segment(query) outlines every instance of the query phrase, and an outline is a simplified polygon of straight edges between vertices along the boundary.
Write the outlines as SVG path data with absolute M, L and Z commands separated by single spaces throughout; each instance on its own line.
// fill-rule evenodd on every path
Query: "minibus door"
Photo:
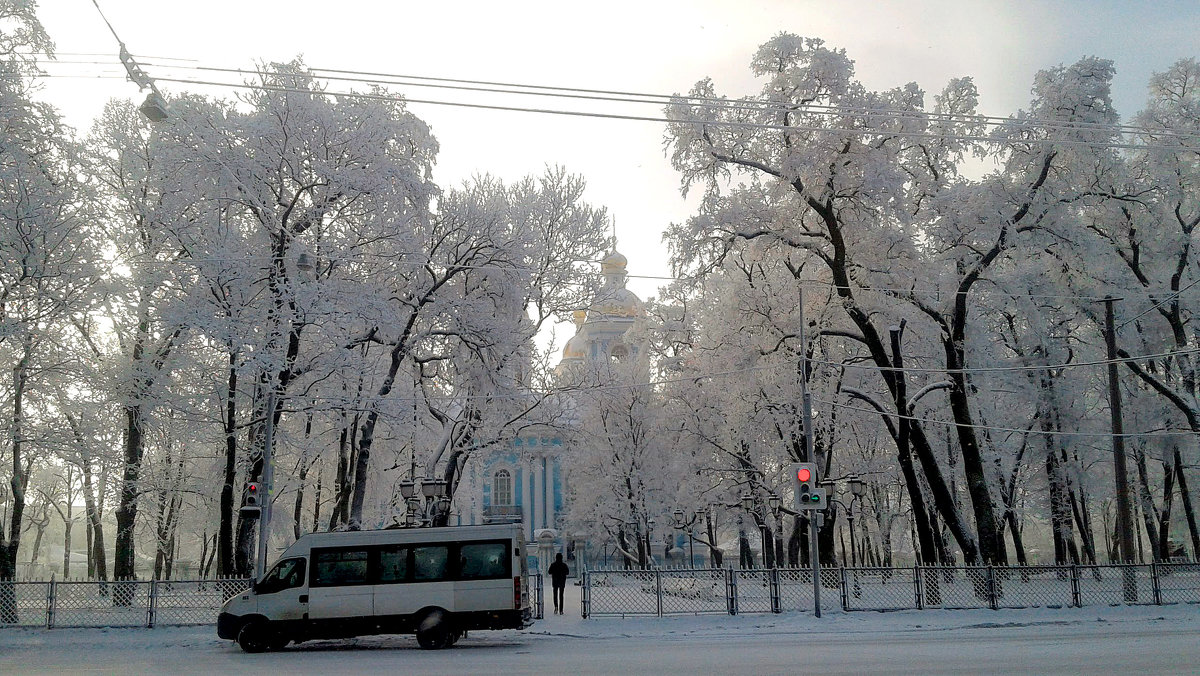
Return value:
M 272 621 L 303 620 L 308 612 L 308 595 L 305 558 L 288 558 L 280 561 L 255 587 L 255 595 L 257 599 L 258 612 Z

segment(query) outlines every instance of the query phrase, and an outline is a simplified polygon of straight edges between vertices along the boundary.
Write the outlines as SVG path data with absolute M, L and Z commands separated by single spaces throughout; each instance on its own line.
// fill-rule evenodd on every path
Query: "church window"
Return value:
M 499 506 L 508 506 L 513 504 L 513 491 L 512 476 L 508 470 L 502 469 L 495 473 L 493 479 L 492 504 Z

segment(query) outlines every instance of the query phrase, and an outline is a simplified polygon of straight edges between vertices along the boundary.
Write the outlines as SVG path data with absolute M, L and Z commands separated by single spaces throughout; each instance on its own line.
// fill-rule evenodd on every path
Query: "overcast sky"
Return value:
M 461 0 L 388 1 L 210 0 L 195 2 L 96 0 L 129 51 L 157 64 L 165 57 L 195 60 L 192 65 L 251 68 L 257 61 L 283 61 L 302 55 L 310 67 L 667 94 L 686 91 L 701 77 L 712 76 L 720 93 L 745 96 L 758 90 L 747 69 L 755 47 L 782 31 L 824 39 L 829 46 L 845 48 L 865 86 L 878 90 L 916 81 L 927 93 L 927 104 L 951 77 L 973 76 L 981 92 L 981 113 L 1005 116 L 1026 105 L 1035 71 L 1090 55 L 1113 59 L 1117 68 L 1115 103 L 1125 119 L 1140 109 L 1148 76 L 1183 57 L 1200 57 L 1200 4 L 1194 0 L 907 1 L 867 0 L 609 0 L 605 2 Z M 474 173 L 488 172 L 511 180 L 557 163 L 587 177 L 589 202 L 610 208 L 631 275 L 669 274 L 660 234 L 667 224 L 687 218 L 691 206 L 680 197 L 678 180 L 663 153 L 661 124 L 467 109 L 413 103 L 410 108 L 431 125 L 441 147 L 435 178 L 443 185 L 457 184 Z M 64 61 L 92 59 L 74 54 L 116 54 L 116 42 L 90 0 L 39 0 L 40 16 Z M 72 124 L 84 132 L 109 97 L 140 97 L 135 85 L 115 79 L 50 78 L 43 97 L 59 106 Z M 596 104 L 548 99 L 499 100 L 430 90 L 394 88 L 412 98 L 451 99 L 538 107 L 601 110 Z M 161 89 L 232 96 L 233 90 L 164 83 Z M 644 297 L 653 295 L 659 281 L 633 278 L 628 285 Z M 658 106 L 620 109 L 625 114 L 660 115 Z M 69 72 L 65 62 L 53 72 Z

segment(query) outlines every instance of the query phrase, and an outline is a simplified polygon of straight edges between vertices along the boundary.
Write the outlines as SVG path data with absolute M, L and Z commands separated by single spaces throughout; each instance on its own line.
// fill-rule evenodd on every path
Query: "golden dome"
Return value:
M 602 289 L 592 307 L 600 317 L 639 317 L 644 315 L 644 303 L 631 291 L 622 287 L 613 289 Z
M 568 340 L 563 349 L 563 360 L 576 359 L 582 359 L 586 357 L 586 353 L 582 341 L 579 336 L 575 336 Z
M 614 251 L 601 261 L 601 274 L 607 275 L 615 272 L 624 273 L 626 269 L 628 261 L 626 257 L 618 252 Z

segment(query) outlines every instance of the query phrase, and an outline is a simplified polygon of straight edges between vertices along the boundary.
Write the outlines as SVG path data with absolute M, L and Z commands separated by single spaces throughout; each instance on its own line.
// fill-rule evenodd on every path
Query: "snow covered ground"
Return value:
M 217 639 L 213 627 L 137 629 L 0 629 L 0 674 L 51 673 L 247 673 L 250 669 L 273 673 L 449 673 L 630 674 L 657 673 L 765 674 L 786 673 L 1123 673 L 1200 673 L 1200 606 L 1114 607 L 1070 609 L 868 612 L 826 612 L 820 620 L 808 614 L 581 619 L 578 612 L 577 588 L 568 588 L 568 615 L 550 615 L 528 631 L 476 632 L 448 651 L 420 651 L 410 636 L 382 636 L 306 643 L 275 653 L 245 655 L 231 642 Z

